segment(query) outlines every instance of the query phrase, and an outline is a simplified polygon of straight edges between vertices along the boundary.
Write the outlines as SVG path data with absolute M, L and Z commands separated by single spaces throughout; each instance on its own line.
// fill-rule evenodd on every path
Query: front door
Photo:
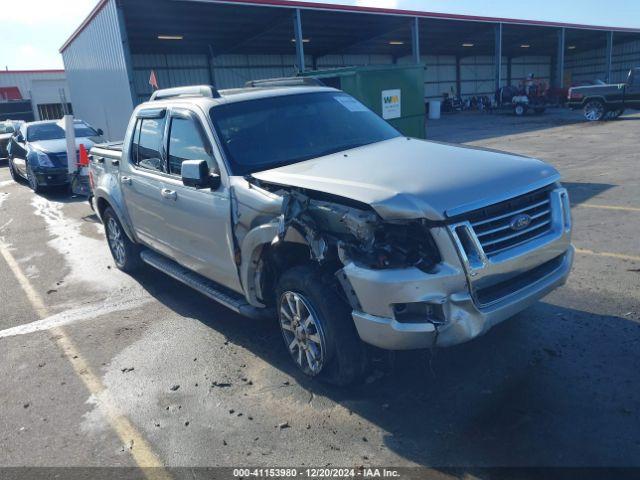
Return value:
M 26 146 L 27 130 L 26 125 L 23 124 L 18 132 L 15 133 L 11 139 L 11 144 L 10 149 L 14 167 L 20 175 L 26 177 L 26 162 L 27 150 Z
M 172 257 L 180 263 L 208 278 L 239 290 L 240 286 L 234 258 L 231 223 L 230 197 L 228 187 L 224 184 L 214 191 L 209 188 L 201 189 L 185 186 L 181 179 L 181 163 L 186 160 L 206 160 L 211 171 L 219 172 L 211 144 L 200 121 L 195 113 L 185 109 L 172 109 L 167 130 L 167 154 L 166 171 L 168 175 L 163 180 L 163 211 L 166 222 L 165 240 L 172 251 Z

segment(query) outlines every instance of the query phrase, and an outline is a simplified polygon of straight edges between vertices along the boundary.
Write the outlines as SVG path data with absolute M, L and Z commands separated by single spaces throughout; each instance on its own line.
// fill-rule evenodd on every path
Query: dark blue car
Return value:
M 12 178 L 17 181 L 21 178 L 26 179 L 32 189 L 37 192 L 48 186 L 64 186 L 69 184 L 65 132 L 62 120 L 56 121 L 45 121 L 26 123 L 12 136 L 9 148 L 9 168 Z M 102 141 L 102 133 L 100 129 L 95 129 L 83 121 L 75 120 L 74 125 L 77 149 L 83 143 L 87 149 Z

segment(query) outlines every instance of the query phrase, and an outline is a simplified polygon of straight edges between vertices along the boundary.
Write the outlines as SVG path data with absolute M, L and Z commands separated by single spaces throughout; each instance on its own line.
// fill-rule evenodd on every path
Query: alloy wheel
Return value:
M 300 369 L 308 375 L 314 376 L 320 373 L 324 364 L 326 350 L 323 330 L 317 315 L 307 300 L 299 292 L 285 291 L 281 296 L 279 304 L 279 320 L 284 339 L 290 354 Z
M 122 231 L 115 218 L 111 217 L 107 220 L 106 230 L 109 247 L 118 265 L 124 265 L 126 261 L 126 256 L 124 240 Z
M 18 179 L 15 170 L 14 171 L 15 168 L 13 164 L 13 162 L 11 158 L 9 158 L 8 161 L 8 166 L 11 178 L 15 181 L 19 180 Z
M 590 121 L 597 121 L 601 119 L 604 115 L 604 106 L 599 102 L 589 102 L 585 107 L 585 118 Z
M 27 169 L 27 178 L 30 188 L 35 192 L 37 192 L 39 187 L 37 179 L 30 166 L 28 166 Z

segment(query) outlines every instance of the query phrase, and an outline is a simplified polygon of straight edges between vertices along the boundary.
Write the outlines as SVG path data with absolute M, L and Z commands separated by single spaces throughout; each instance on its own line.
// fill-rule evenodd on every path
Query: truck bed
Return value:
M 120 158 L 122 153 L 123 145 L 123 141 L 117 142 L 110 142 L 94 145 L 91 149 L 91 154 L 111 158 Z

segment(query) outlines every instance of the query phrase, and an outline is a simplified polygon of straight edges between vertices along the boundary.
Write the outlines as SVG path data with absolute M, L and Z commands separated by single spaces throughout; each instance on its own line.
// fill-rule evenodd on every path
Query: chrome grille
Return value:
M 551 187 L 547 187 L 470 213 L 467 217 L 486 255 L 491 256 L 522 244 L 547 233 L 551 227 L 551 214 L 550 193 Z M 520 230 L 513 230 L 511 223 L 517 215 L 527 215 L 531 222 Z

